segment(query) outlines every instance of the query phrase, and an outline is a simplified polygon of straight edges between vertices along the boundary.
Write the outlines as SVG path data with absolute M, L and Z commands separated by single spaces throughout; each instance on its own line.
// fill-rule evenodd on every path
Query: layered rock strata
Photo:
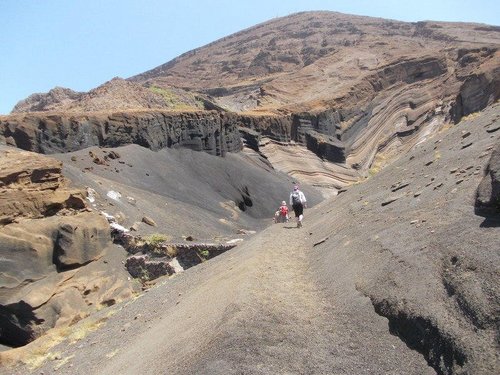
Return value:
M 165 275 L 171 275 L 178 273 L 219 255 L 235 247 L 236 243 L 163 243 L 156 246 L 142 246 L 141 251 L 128 257 L 125 263 L 125 266 L 131 275 L 144 281 L 153 280 Z M 127 251 L 135 251 L 137 248 L 132 249 L 128 247 Z M 130 245 L 130 240 L 126 242 Z
M 16 115 L 0 119 L 0 133 L 5 143 L 13 145 L 22 149 L 46 154 L 75 151 L 92 146 L 100 146 L 115 147 L 128 144 L 137 144 L 155 150 L 167 147 L 181 146 L 200 151 L 205 151 L 214 155 L 223 155 L 227 152 L 239 151 L 242 146 L 240 137 L 234 119 L 218 112 L 199 112 L 173 113 L 157 111 L 142 111 L 138 112 L 124 112 L 103 114 L 97 113 L 86 115 L 79 115 L 46 113 Z
M 110 305 L 123 298 L 129 297 L 134 290 L 121 266 L 120 250 L 112 247 L 109 225 L 102 216 L 89 210 L 86 206 L 83 191 L 68 188 L 69 183 L 61 174 L 62 163 L 54 159 L 27 152 L 0 146 L 0 318 L 0 343 L 10 346 L 21 346 L 38 337 L 50 328 L 68 326 L 83 318 L 101 305 Z
M 61 176 L 62 163 L 54 159 L 41 157 L 36 154 L 3 147 L 1 150 L 0 189 L 0 224 L 8 224 L 19 218 L 39 218 L 50 216 L 64 209 L 73 209 L 80 210 L 85 208 L 85 198 L 82 191 L 68 188 L 68 181 Z

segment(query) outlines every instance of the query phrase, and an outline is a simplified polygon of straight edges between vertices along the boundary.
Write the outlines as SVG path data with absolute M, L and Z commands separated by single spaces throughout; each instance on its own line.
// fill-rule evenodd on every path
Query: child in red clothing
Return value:
M 274 220 L 276 224 L 277 223 L 283 223 L 288 222 L 289 218 L 288 211 L 289 211 L 287 205 L 286 206 L 286 201 L 282 201 L 281 205 L 277 211 L 276 211 Z

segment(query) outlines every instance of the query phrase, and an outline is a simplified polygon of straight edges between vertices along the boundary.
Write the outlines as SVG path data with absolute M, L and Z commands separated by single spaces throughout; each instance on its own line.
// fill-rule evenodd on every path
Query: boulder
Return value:
M 151 218 L 147 216 L 145 216 L 142 218 L 142 222 L 143 222 L 148 225 L 151 226 L 157 226 L 156 222 Z
M 483 213 L 500 214 L 500 144 L 497 144 L 493 150 L 487 166 L 485 175 L 478 187 L 476 194 L 476 200 L 475 205 L 477 213 Z
M 107 221 L 103 216 L 92 213 L 83 213 L 77 216 L 66 217 L 61 220 L 57 230 L 54 252 L 54 261 L 58 267 L 63 268 L 80 266 L 85 264 L 98 258 L 104 248 L 109 244 L 110 238 L 110 228 Z
M 119 300 L 130 297 L 136 287 L 128 281 L 128 276 L 122 264 L 125 254 L 124 250 L 112 245 L 109 225 L 104 217 L 96 212 L 89 211 L 85 203 L 83 190 L 68 189 L 69 183 L 61 174 L 61 163 L 49 157 L 0 146 L 0 237 L 0 344 L 13 347 L 22 346 L 35 339 L 51 328 L 71 325 L 102 305 L 108 306 Z
M 62 166 L 61 162 L 51 158 L 7 147 L 1 145 L 0 152 L 0 224 L 11 222 L 17 218 L 37 218 L 53 215 L 63 209 L 85 209 L 85 192 L 69 188 L 69 183 L 61 174 Z

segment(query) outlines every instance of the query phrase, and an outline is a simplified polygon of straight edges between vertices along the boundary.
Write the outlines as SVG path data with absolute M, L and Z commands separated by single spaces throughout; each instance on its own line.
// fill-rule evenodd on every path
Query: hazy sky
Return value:
M 416 1 L 386 0 L 218 0 L 205 1 L 176 0 L 0 0 L 0 114 L 7 114 L 17 102 L 36 92 L 46 92 L 56 86 L 67 87 L 77 91 L 87 91 L 117 76 L 126 78 L 158 66 L 187 51 L 261 22 L 304 10 L 328 10 L 409 21 L 431 20 L 446 21 L 466 21 L 500 25 L 500 0 L 420 0 Z

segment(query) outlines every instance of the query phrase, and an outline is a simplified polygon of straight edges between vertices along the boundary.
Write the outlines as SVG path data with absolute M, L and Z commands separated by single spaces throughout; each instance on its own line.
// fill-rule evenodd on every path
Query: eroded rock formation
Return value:
M 7 144 L 11 144 L 25 150 L 48 154 L 53 153 L 74 151 L 95 145 L 113 147 L 129 144 L 137 144 L 155 150 L 167 147 L 180 146 L 217 155 L 223 155 L 227 152 L 240 151 L 242 143 L 233 117 L 217 112 L 198 112 L 174 113 L 155 111 L 140 111 L 138 112 L 123 112 L 103 114 L 95 113 L 87 115 L 53 114 L 21 114 L 0 119 L 0 133 Z
M 481 214 L 486 214 L 491 216 L 495 215 L 500 218 L 500 144 L 497 144 L 493 150 L 488 164 L 486 168 L 485 175 L 478 188 L 476 196 L 476 211 Z M 498 127 L 498 123 L 497 125 L 494 127 Z
M 54 159 L 0 145 L 0 221 L 0 342 L 5 345 L 20 346 L 36 338 L 50 328 L 70 325 L 86 316 L 101 305 L 112 304 L 116 301 L 130 296 L 134 288 L 127 280 L 126 274 L 121 269 L 120 250 L 112 246 L 109 226 L 105 218 L 87 209 L 83 191 L 69 188 L 69 181 L 61 176 L 62 163 Z
M 61 176 L 62 163 L 54 159 L 42 157 L 36 154 L 28 152 L 22 152 L 16 149 L 4 147 L 0 150 L 1 154 L 0 185 L 1 190 L 0 197 L 0 224 L 7 224 L 19 217 L 26 218 L 39 218 L 52 215 L 64 209 L 85 209 L 84 195 L 82 191 L 68 188 L 68 182 Z

